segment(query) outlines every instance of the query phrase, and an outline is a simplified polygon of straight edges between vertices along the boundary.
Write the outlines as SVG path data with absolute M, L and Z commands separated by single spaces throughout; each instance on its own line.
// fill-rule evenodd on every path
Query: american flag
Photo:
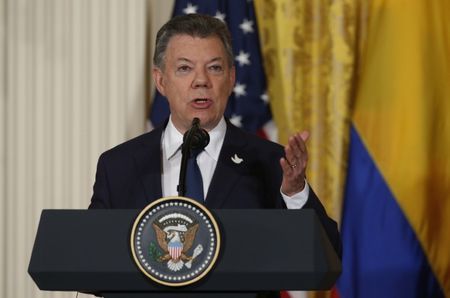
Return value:
M 221 20 L 227 24 L 232 36 L 233 49 L 236 71 L 236 81 L 233 92 L 229 99 L 228 105 L 225 114 L 233 124 L 250 132 L 257 133 L 264 137 L 272 139 L 276 138 L 273 127 L 266 85 L 266 80 L 261 57 L 260 46 L 255 13 L 252 1 L 202 0 L 192 0 L 188 1 L 180 0 L 175 2 L 173 15 L 196 13 L 211 15 Z M 162 123 L 169 116 L 169 107 L 167 101 L 160 93 L 156 91 L 150 115 L 151 125 L 156 126 Z

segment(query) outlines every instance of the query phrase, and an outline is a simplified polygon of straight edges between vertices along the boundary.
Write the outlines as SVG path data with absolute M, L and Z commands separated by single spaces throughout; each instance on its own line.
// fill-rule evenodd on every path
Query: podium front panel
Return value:
M 129 244 L 131 228 L 139 210 L 43 210 L 28 271 L 41 290 L 99 292 L 223 292 L 232 291 L 236 292 L 282 290 L 317 290 L 330 289 L 341 272 L 341 265 L 314 211 L 310 210 L 275 210 L 269 209 L 259 210 L 224 210 L 211 210 L 220 225 L 222 237 L 222 247 L 216 265 L 208 275 L 198 283 L 179 288 L 171 288 L 156 284 L 139 271 L 132 258 Z

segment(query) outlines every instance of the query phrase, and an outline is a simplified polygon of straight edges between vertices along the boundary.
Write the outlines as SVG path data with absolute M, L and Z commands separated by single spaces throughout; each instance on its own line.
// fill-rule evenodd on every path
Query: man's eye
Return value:
M 179 66 L 177 69 L 177 71 L 184 72 L 188 72 L 191 68 L 192 67 L 185 65 L 181 65 L 183 66 Z
M 210 70 L 216 72 L 221 72 L 223 69 L 224 68 L 220 65 L 213 65 L 209 67 Z

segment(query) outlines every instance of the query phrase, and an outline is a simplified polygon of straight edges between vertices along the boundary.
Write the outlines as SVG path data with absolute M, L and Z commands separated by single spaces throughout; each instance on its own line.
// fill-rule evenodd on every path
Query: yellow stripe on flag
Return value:
M 450 296 L 450 60 L 450 1 L 420 1 L 378 0 L 372 2 L 369 13 L 369 24 L 367 30 L 367 39 L 362 50 L 360 62 L 360 75 L 354 114 L 354 122 L 369 151 L 418 237 L 433 269 L 446 295 Z

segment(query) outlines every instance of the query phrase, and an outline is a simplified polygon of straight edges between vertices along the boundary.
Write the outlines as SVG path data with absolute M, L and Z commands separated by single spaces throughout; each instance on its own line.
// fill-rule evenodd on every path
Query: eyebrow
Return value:
M 177 62 L 186 62 L 191 63 L 193 64 L 194 62 L 187 58 L 182 57 L 177 59 Z M 222 61 L 225 60 L 221 57 L 216 57 L 214 58 L 213 58 L 209 61 L 206 63 L 210 63 L 218 61 Z

